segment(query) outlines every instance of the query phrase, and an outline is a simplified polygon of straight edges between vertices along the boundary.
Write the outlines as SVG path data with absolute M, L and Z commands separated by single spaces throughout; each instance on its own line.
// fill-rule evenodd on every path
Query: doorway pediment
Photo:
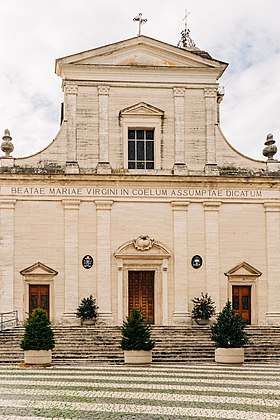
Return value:
M 158 241 L 153 240 L 147 235 L 140 235 L 139 237 L 129 241 L 120 246 L 114 254 L 115 258 L 143 258 L 144 255 L 146 259 L 147 258 L 153 258 L 166 259 L 170 257 L 171 253 L 169 249 L 164 245 Z
M 28 276 L 32 275 L 36 276 L 41 275 L 49 275 L 54 276 L 58 274 L 58 272 L 44 264 L 40 262 L 38 262 L 26 268 L 19 272 L 24 276 Z
M 244 261 L 245 262 L 242 262 L 225 273 L 225 275 L 229 277 L 234 276 L 249 276 L 258 277 L 262 275 L 262 274 L 259 270 L 252 266 L 248 263 Z

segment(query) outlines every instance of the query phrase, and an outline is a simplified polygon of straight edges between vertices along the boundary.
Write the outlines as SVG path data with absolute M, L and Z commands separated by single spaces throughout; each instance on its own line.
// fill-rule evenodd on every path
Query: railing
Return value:
M 18 324 L 18 311 L 15 310 L 10 312 L 0 313 L 0 331 L 2 332 L 3 330 L 13 328 L 17 326 Z

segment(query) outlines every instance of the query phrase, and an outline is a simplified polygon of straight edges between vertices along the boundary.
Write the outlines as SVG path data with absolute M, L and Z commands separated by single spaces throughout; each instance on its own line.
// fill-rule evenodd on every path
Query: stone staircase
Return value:
M 64 364 L 123 363 L 123 353 L 119 346 L 121 336 L 119 327 L 102 326 L 101 325 L 92 327 L 60 326 L 54 327 L 56 346 L 53 352 L 53 364 Z M 158 363 L 184 363 L 193 364 L 214 362 L 214 346 L 210 339 L 210 328 L 197 326 L 173 327 L 155 326 L 152 330 L 152 337 L 156 344 L 153 353 L 153 362 Z M 249 343 L 245 349 L 245 363 L 280 363 L 280 327 L 261 327 L 249 326 L 247 330 L 249 337 Z M 23 352 L 20 348 L 20 343 L 25 329 L 21 327 L 0 332 L 0 363 L 23 363 Z

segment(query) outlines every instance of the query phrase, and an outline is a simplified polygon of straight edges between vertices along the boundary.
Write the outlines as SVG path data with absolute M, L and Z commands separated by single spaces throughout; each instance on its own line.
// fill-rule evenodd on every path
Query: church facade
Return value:
M 157 325 L 178 325 L 191 323 L 192 299 L 202 292 L 210 294 L 219 311 L 230 298 L 235 310 L 254 325 L 280 325 L 280 289 L 279 284 L 280 262 L 280 163 L 274 159 L 275 149 L 273 137 L 268 135 L 265 161 L 250 159 L 237 151 L 227 142 L 220 128 L 220 103 L 224 94 L 218 89 L 218 81 L 228 65 L 195 47 L 180 48 L 141 35 L 134 38 L 59 59 L 56 63 L 56 73 L 61 77 L 64 94 L 64 111 L 60 131 L 48 147 L 31 156 L 20 158 L 10 157 L 13 147 L 9 130 L 5 131 L 1 148 L 4 153 L 0 160 L 0 225 L 1 247 L 0 312 L 17 310 L 21 321 L 36 306 L 46 309 L 53 323 L 77 324 L 75 312 L 82 298 L 93 294 L 99 307 L 99 322 L 119 326 L 133 307 L 140 308 L 151 323 Z

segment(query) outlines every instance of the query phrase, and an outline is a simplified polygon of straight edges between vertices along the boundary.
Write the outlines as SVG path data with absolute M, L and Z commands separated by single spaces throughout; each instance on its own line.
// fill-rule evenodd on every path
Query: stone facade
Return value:
M 18 310 L 20 319 L 36 304 L 48 305 L 49 318 L 56 323 L 76 323 L 75 311 L 81 299 L 91 294 L 96 297 L 99 308 L 99 323 L 120 324 L 127 314 L 136 293 L 138 304 L 150 313 L 154 324 L 173 325 L 191 322 L 192 298 L 208 291 L 220 311 L 227 299 L 233 300 L 236 307 L 247 304 L 252 324 L 280 324 L 280 289 L 278 285 L 280 266 L 280 163 L 270 155 L 267 162 L 247 158 L 235 150 L 225 139 L 219 125 L 219 107 L 223 95 L 219 93 L 217 81 L 228 65 L 195 47 L 178 48 L 144 36 L 134 38 L 56 60 L 56 73 L 62 78 L 64 95 L 64 117 L 58 136 L 43 150 L 26 158 L 13 158 L 10 133 L 5 130 L 3 151 L 5 155 L 0 160 L 0 216 L 1 252 L 0 312 Z M 131 280 L 131 272 L 153 272 L 145 286 Z M 86 255 L 93 256 L 92 268 L 85 268 L 81 262 Z M 195 255 L 202 256 L 201 268 L 194 268 L 190 262 Z M 147 295 L 144 289 L 151 280 L 153 285 Z M 248 288 L 250 296 L 242 295 L 244 286 Z M 240 289 L 241 296 L 234 295 Z

